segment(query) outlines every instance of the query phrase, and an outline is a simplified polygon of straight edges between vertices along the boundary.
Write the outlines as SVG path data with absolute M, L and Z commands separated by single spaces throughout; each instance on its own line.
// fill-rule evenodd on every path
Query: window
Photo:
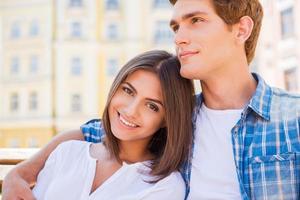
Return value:
M 297 67 L 292 68 L 287 70 L 285 70 L 284 74 L 284 78 L 285 86 L 286 90 L 291 91 L 296 91 L 298 88 L 298 81 L 297 83 L 298 72 Z
M 169 23 L 166 21 L 157 21 L 155 27 L 156 27 L 154 35 L 154 42 L 157 43 L 171 43 L 173 40 L 173 34 L 169 26 Z
M 19 139 L 15 138 L 12 138 L 9 142 L 9 147 L 12 148 L 16 148 L 20 147 L 20 143 Z
M 11 38 L 15 39 L 20 37 L 21 35 L 21 31 L 20 24 L 18 22 L 14 22 L 12 25 L 10 33 Z
M 292 6 L 291 8 L 286 9 L 281 12 L 281 35 L 283 39 L 290 37 L 294 35 L 294 14 Z
M 74 57 L 73 59 L 72 57 L 71 64 L 71 74 L 77 76 L 81 74 L 82 72 L 82 63 L 80 58 L 78 57 Z
M 19 98 L 18 94 L 14 93 L 12 95 L 11 93 L 10 100 L 10 110 L 13 111 L 17 111 L 19 108 Z
M 30 25 L 30 30 L 29 35 L 33 37 L 38 35 L 39 31 L 39 25 L 37 21 L 32 21 Z
M 106 72 L 107 76 L 115 76 L 117 74 L 118 70 L 118 60 L 113 58 L 111 60 L 110 58 L 107 62 L 107 68 Z
M 73 96 L 72 94 L 71 101 L 71 111 L 74 112 L 80 112 L 81 110 L 81 96 L 78 94 L 74 94 Z
M 37 110 L 38 106 L 38 101 L 37 94 L 36 92 L 32 92 L 29 97 L 29 110 L 32 111 Z
M 17 57 L 13 57 L 11 60 L 11 62 L 10 71 L 12 75 L 15 74 L 19 73 L 20 69 L 20 65 L 19 58 Z
M 168 0 L 154 0 L 153 3 L 153 7 L 156 8 L 166 8 L 170 7 L 171 4 L 170 3 Z
M 38 70 L 38 57 L 34 55 L 35 56 L 31 56 L 30 59 L 30 70 L 29 68 L 30 73 L 36 73 Z
M 82 35 L 82 28 L 81 23 L 77 22 L 73 22 L 71 25 L 71 35 L 74 37 L 81 37 Z
M 29 137 L 28 143 L 28 147 L 31 148 L 37 148 L 38 146 L 38 142 L 36 138 L 32 137 L 30 139 Z
M 69 5 L 71 7 L 82 7 L 83 3 L 82 5 L 82 0 L 70 0 Z
M 109 10 L 117 10 L 119 7 L 119 0 L 106 0 L 106 9 Z
M 118 39 L 118 29 L 116 24 L 110 24 L 109 26 L 108 24 L 107 34 L 107 38 L 110 40 L 114 40 Z

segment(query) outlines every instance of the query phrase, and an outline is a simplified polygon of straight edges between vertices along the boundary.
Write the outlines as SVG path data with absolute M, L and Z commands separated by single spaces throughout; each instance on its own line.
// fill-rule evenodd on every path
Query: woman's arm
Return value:
M 84 140 L 83 133 L 79 130 L 72 130 L 74 131 L 69 131 L 58 135 L 53 138 L 49 143 L 33 156 L 29 159 L 25 161 L 20 163 L 12 170 L 8 173 L 4 179 L 3 183 L 2 192 L 2 200 L 15 200 L 19 199 L 30 200 L 34 199 L 33 195 L 30 188 L 35 182 L 38 174 L 43 167 L 48 157 L 52 151 L 56 148 L 58 144 L 68 140 Z

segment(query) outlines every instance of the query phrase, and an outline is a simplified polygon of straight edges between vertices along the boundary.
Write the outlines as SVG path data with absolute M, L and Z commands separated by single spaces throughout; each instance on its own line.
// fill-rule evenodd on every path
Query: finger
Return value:
M 29 189 L 31 188 L 24 188 L 23 192 L 22 193 L 22 198 L 25 200 L 36 200 L 36 199 L 33 194 L 32 192 L 33 191 Z

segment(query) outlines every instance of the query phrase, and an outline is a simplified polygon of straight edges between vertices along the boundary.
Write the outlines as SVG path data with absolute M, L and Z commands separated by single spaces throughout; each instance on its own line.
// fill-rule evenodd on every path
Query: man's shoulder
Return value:
M 270 111 L 274 114 L 281 115 L 282 117 L 295 118 L 300 118 L 300 94 L 293 93 L 279 88 L 272 87 L 272 101 Z
M 290 99 L 292 101 L 300 101 L 300 95 L 299 93 L 295 93 L 284 90 L 279 88 L 273 87 L 272 86 L 273 95 L 278 97 L 283 98 Z
M 294 103 L 294 106 L 298 106 L 299 108 L 300 98 L 300 94 L 290 92 L 279 88 L 273 87 L 272 88 L 272 97 L 273 103 L 285 105 L 288 105 L 293 106 Z
M 81 126 L 80 128 L 83 134 L 86 141 L 91 142 L 100 142 L 102 140 L 102 136 L 103 136 L 105 131 L 104 131 L 101 120 L 99 119 L 92 119 Z

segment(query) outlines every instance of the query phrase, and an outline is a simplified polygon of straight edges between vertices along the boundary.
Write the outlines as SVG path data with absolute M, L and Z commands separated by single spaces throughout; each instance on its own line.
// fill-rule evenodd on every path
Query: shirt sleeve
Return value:
M 182 177 L 179 172 L 174 172 L 172 174 L 156 183 L 155 187 L 143 195 L 140 199 L 143 200 L 154 200 L 152 199 L 159 200 L 163 200 L 170 199 L 171 196 L 173 200 L 184 200 L 185 198 L 185 185 L 183 180 Z
M 80 128 L 84 136 L 85 141 L 89 142 L 98 143 L 102 141 L 105 134 L 102 124 L 100 119 L 95 119 L 91 120 L 82 125 Z
M 58 145 L 55 150 L 51 153 L 46 161 L 44 166 L 43 168 L 38 175 L 36 184 L 33 189 L 32 192 L 36 199 L 44 199 L 45 197 L 46 192 L 48 188 L 51 183 L 52 179 L 54 178 L 57 166 L 56 164 L 59 163 L 60 154 L 61 154 L 63 146 L 62 144 Z

